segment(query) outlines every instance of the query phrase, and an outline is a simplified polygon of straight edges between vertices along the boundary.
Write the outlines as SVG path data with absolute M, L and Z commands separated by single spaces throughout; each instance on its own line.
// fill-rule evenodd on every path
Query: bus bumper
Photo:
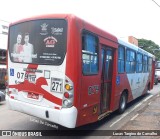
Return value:
M 32 115 L 39 118 L 44 119 L 48 121 L 50 121 L 66 127 L 69 128 L 74 128 L 76 127 L 77 115 L 77 108 L 73 106 L 70 108 L 63 108 L 59 110 L 47 107 L 40 106 L 24 102 L 13 99 L 12 99 L 7 95 L 6 94 L 6 99 L 9 109 L 17 111 L 31 115 Z M 46 116 L 46 111 L 48 111 L 48 116 Z

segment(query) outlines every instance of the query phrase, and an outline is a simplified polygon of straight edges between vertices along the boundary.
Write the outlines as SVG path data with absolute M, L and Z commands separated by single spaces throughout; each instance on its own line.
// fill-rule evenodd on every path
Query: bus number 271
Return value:
M 54 92 L 62 92 L 62 87 L 63 83 L 62 79 L 54 78 L 52 78 L 51 81 L 52 85 L 51 83 L 51 91 Z

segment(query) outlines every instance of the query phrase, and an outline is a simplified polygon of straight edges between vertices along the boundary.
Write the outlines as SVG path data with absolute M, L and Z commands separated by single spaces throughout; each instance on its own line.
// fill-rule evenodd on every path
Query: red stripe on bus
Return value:
M 28 80 L 25 80 L 23 83 L 15 85 L 9 85 L 10 88 L 14 88 L 18 89 L 18 91 L 34 92 L 34 93 L 38 94 L 42 94 L 45 99 L 46 97 L 46 99 L 59 105 L 62 105 L 62 99 L 59 98 L 52 95 L 41 87 L 43 85 L 47 85 L 48 87 L 48 84 L 45 78 L 44 77 L 40 77 L 39 80 L 38 78 L 35 84 L 33 83 L 28 82 Z M 29 64 L 27 68 L 28 69 L 37 69 L 38 67 L 38 65 L 33 64 Z M 26 73 L 29 73 L 27 70 Z
M 23 83 L 15 85 L 9 85 L 9 88 L 14 88 L 18 89 L 18 91 L 33 92 L 37 94 L 39 94 L 44 95 L 42 96 L 51 102 L 53 102 L 59 105 L 62 105 L 62 99 L 59 98 L 52 95 L 41 87 L 43 85 L 48 85 L 46 81 L 43 77 L 39 77 L 41 78 L 37 79 L 36 84 L 28 82 L 28 80 L 25 80 Z

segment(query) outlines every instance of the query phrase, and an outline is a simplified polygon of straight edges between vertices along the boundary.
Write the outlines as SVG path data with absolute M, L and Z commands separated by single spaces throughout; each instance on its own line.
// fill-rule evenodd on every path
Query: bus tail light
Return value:
M 68 99 L 69 98 L 69 94 L 70 93 L 66 92 L 64 93 L 64 97 Z
M 69 91 L 73 89 L 73 86 L 67 83 L 66 85 L 65 83 L 65 89 Z
M 68 99 L 73 97 L 73 94 L 68 92 L 65 92 L 64 95 L 64 97 Z
M 73 83 L 67 76 L 65 82 L 64 88 L 65 86 L 64 90 L 63 99 L 62 103 L 63 101 L 62 107 L 67 108 L 68 108 L 73 106 L 74 94 L 74 90 Z
M 14 99 L 14 96 L 10 96 L 11 99 Z
M 71 107 L 72 106 L 72 102 L 70 100 L 66 99 L 63 101 L 63 103 L 65 106 L 66 107 Z

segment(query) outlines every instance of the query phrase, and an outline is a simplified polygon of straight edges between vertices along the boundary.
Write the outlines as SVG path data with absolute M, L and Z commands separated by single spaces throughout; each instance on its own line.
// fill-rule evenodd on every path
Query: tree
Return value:
M 160 51 L 154 50 L 156 49 L 160 49 L 159 45 L 155 44 L 153 41 L 144 39 L 138 39 L 138 46 L 147 51 L 148 52 L 152 53 L 154 56 L 155 54 L 156 60 L 160 60 Z

